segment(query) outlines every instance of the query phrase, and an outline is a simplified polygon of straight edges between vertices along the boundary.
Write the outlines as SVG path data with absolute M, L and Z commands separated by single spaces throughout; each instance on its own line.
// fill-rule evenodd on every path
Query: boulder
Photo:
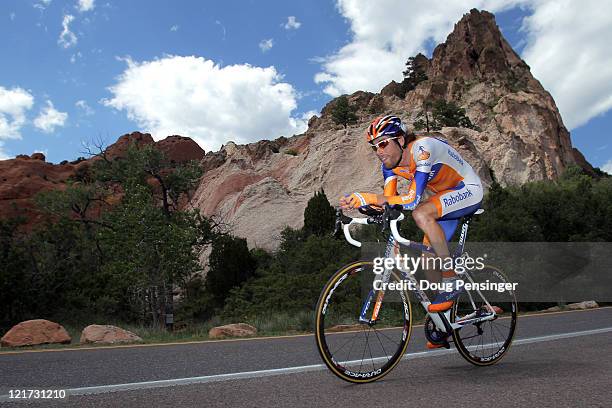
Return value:
M 83 329 L 80 340 L 80 344 L 116 344 L 140 342 L 142 338 L 131 332 L 115 326 L 109 325 L 94 325 L 90 325 Z
M 568 304 L 567 307 L 570 310 L 583 310 L 588 309 L 597 308 L 600 306 L 594 301 L 584 301 L 582 302 Z
M 216 339 L 228 337 L 243 337 L 252 336 L 256 335 L 257 331 L 255 327 L 245 323 L 237 323 L 221 326 L 215 327 L 209 330 L 209 339 Z
M 0 340 L 0 344 L 4 347 L 17 347 L 44 344 L 65 344 L 71 342 L 71 337 L 61 324 L 42 319 L 35 319 L 22 322 L 12 327 Z
M 558 306 L 555 306 L 548 308 L 543 311 L 545 312 L 556 312 L 561 311 L 561 308 Z

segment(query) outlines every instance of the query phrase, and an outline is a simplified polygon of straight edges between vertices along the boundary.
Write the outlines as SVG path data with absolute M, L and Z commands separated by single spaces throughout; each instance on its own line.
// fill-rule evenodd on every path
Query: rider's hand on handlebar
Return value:
M 340 206 L 343 210 L 357 208 L 367 205 L 374 205 L 382 207 L 386 200 L 383 194 L 362 193 L 356 192 L 351 194 L 340 198 Z

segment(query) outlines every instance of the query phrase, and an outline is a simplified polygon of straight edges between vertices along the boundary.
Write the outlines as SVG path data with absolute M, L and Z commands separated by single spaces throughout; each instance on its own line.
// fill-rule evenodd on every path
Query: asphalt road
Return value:
M 0 406 L 117 407 L 214 407 L 219 406 L 270 407 L 349 405 L 353 407 L 382 406 L 509 407 L 612 407 L 612 307 L 597 310 L 519 317 L 514 346 L 501 362 L 491 367 L 473 367 L 456 352 L 425 352 L 422 327 L 415 327 L 406 359 L 381 381 L 363 385 L 353 385 L 338 379 L 323 367 L 312 336 L 305 336 L 156 346 L 0 354 Z M 51 389 L 67 389 L 69 396 L 63 400 L 8 401 L 6 396 L 11 389 Z

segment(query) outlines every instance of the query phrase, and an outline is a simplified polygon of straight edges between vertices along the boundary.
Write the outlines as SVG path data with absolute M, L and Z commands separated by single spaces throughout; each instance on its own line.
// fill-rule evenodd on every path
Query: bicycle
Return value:
M 425 336 L 430 342 L 450 348 L 450 342 L 454 343 L 461 356 L 474 365 L 485 366 L 497 363 L 507 352 L 513 340 L 517 319 L 517 304 L 514 292 L 510 290 L 492 305 L 487 298 L 499 297 L 499 293 L 490 293 L 479 288 L 463 291 L 450 310 L 443 313 L 427 313 L 427 307 L 431 302 L 413 274 L 397 267 L 387 268 L 380 274 L 374 273 L 374 263 L 370 261 L 357 261 L 340 268 L 329 280 L 323 288 L 316 307 L 315 334 L 318 350 L 326 366 L 339 378 L 354 383 L 365 383 L 377 380 L 389 373 L 403 358 L 412 334 L 412 312 L 411 295 L 423 306 L 427 317 L 424 324 Z M 398 225 L 404 218 L 402 207 L 385 205 L 384 211 L 375 211 L 370 207 L 363 212 L 367 217 L 353 218 L 345 215 L 338 208 L 336 219 L 336 233 L 341 228 L 347 241 L 354 246 L 361 247 L 361 243 L 351 237 L 349 226 L 356 224 L 376 224 L 384 226 L 382 231 L 391 230 L 386 243 L 384 258 L 391 258 L 399 253 L 400 246 L 432 253 L 432 247 L 405 239 L 399 234 Z M 462 275 L 463 281 L 475 284 L 493 280 L 501 284 L 509 283 L 503 273 L 493 266 L 485 266 L 479 270 L 466 271 Z M 464 250 L 468 229 L 472 216 L 485 211 L 479 210 L 463 218 L 458 245 L 452 255 L 454 260 L 465 255 Z M 357 353 L 351 361 L 353 345 L 357 345 Z M 392 290 L 390 284 L 394 284 L 400 290 Z M 487 333 L 492 339 L 485 340 Z M 378 289 L 373 285 L 379 281 Z

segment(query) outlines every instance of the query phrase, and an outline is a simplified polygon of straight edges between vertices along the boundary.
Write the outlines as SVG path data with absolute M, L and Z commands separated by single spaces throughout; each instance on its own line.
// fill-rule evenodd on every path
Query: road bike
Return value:
M 413 273 L 396 265 L 377 270 L 373 261 L 357 261 L 340 268 L 328 281 L 320 294 L 315 313 L 315 334 L 318 350 L 325 364 L 336 376 L 353 383 L 365 383 L 377 380 L 389 373 L 403 358 L 411 337 L 413 318 L 411 298 L 425 310 L 424 330 L 427 341 L 448 348 L 452 342 L 461 356 L 474 365 L 485 366 L 498 362 L 508 351 L 514 336 L 517 320 L 517 304 L 514 291 L 486 290 L 494 283 L 507 286 L 510 282 L 498 268 L 482 264 L 481 268 L 466 269 L 459 277 L 465 284 L 465 288 L 450 310 L 442 313 L 427 313 L 427 307 L 431 302 Z M 356 224 L 375 224 L 383 226 L 383 231 L 389 231 L 383 258 L 394 258 L 400 254 L 400 246 L 421 252 L 434 254 L 432 247 L 403 238 L 399 232 L 398 225 L 404 218 L 402 207 L 385 205 L 383 212 L 368 208 L 362 211 L 367 217 L 350 217 L 337 210 L 336 230 L 342 230 L 347 241 L 354 246 L 361 247 L 362 243 L 352 238 L 349 227 Z M 469 225 L 473 215 L 480 214 L 485 210 L 478 210 L 462 219 L 459 241 L 452 255 L 453 261 L 469 256 L 464 250 Z

